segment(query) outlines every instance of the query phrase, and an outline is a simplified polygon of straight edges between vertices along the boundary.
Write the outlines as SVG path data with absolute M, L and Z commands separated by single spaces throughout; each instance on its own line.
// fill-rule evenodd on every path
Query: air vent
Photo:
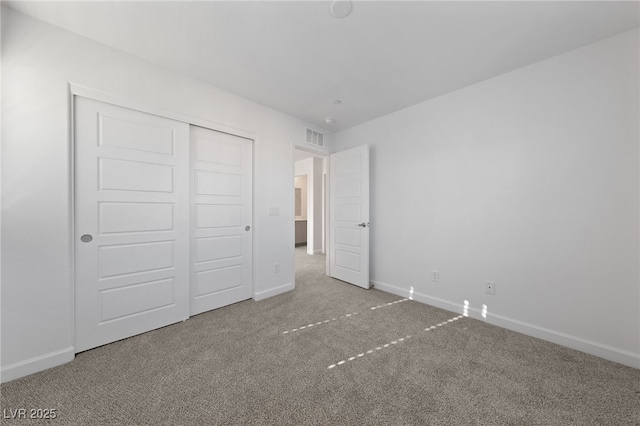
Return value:
M 307 128 L 306 131 L 306 140 L 309 144 L 318 146 L 323 147 L 324 145 L 324 137 L 323 133 L 318 132 Z

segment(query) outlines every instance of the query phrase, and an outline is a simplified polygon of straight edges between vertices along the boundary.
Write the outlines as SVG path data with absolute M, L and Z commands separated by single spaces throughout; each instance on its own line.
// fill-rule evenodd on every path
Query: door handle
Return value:
M 365 227 L 369 227 L 369 223 L 361 222 L 363 223 L 358 224 L 357 226 L 365 228 Z

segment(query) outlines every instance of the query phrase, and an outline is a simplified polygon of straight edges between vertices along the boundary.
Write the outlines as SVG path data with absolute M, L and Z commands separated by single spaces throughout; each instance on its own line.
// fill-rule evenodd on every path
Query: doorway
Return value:
M 326 251 L 326 225 L 327 219 L 326 210 L 327 198 L 326 181 L 328 156 L 296 148 L 294 152 L 294 158 L 295 226 L 295 244 L 298 257 L 305 254 L 309 256 L 324 255 Z M 302 263 L 296 260 L 296 269 Z

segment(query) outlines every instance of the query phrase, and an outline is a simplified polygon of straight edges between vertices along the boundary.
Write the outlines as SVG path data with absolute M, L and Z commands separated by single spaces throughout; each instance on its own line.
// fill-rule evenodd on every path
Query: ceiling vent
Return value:
M 306 131 L 306 142 L 309 144 L 321 147 L 324 147 L 324 134 L 307 128 Z

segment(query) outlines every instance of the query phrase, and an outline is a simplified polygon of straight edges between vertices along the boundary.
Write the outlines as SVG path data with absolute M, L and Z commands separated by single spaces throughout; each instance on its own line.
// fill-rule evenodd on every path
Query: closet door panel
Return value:
M 252 298 L 252 141 L 247 139 L 203 128 L 191 126 L 192 175 L 192 191 L 191 294 L 191 315 L 197 314 L 244 300 Z
M 83 98 L 77 97 L 74 104 L 75 192 L 75 307 L 76 353 L 85 350 L 184 320 L 189 317 L 189 124 Z

